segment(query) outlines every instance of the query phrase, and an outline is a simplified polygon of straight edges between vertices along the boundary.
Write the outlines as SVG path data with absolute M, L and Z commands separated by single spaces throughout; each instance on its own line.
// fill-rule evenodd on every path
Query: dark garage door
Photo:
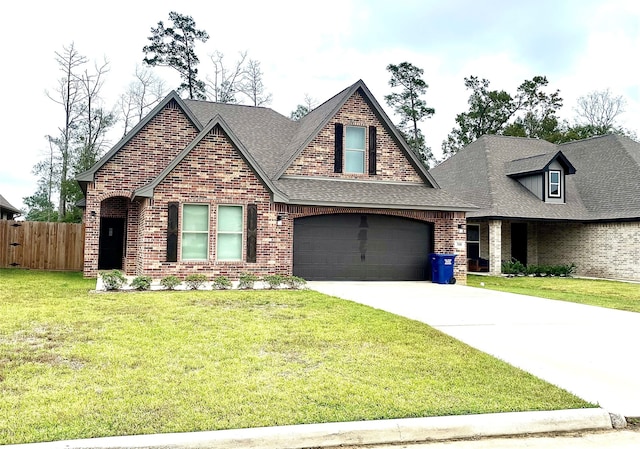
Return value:
M 428 254 L 433 252 L 433 224 L 398 217 L 370 214 L 366 215 L 354 214 L 335 214 L 300 218 L 294 220 L 294 249 L 293 266 L 294 274 L 308 280 L 424 280 L 429 277 Z

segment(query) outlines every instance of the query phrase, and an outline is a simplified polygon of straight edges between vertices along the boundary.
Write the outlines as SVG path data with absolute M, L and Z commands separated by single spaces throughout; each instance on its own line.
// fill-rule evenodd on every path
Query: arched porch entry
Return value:
M 129 199 L 121 196 L 116 196 L 105 199 L 101 203 L 99 242 L 98 265 L 98 270 L 123 269 L 123 263 L 125 255 L 125 250 L 127 218 Z

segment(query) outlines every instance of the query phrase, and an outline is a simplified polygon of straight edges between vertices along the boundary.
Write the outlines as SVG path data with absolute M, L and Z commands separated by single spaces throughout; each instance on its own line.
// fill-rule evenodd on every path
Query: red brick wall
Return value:
M 385 128 L 363 96 L 358 91 L 347 101 L 339 111 L 310 143 L 285 172 L 285 175 L 335 177 L 350 179 L 363 179 L 376 180 L 422 182 L 421 178 L 390 134 Z M 373 176 L 367 173 L 368 161 L 368 152 L 365 151 L 365 174 L 343 173 L 334 173 L 335 123 L 341 123 L 347 126 L 377 126 L 377 174 Z M 368 132 L 365 132 L 365 148 L 368 148 Z
M 128 246 L 124 266 L 129 273 L 136 257 L 138 233 L 136 215 L 137 205 L 130 201 L 133 191 L 153 180 L 170 161 L 196 137 L 198 131 L 174 101 L 170 103 L 161 111 L 102 167 L 95 173 L 95 181 L 88 186 L 86 198 L 84 276 L 96 276 L 98 268 L 98 253 L 100 217 L 122 214 L 125 206 L 128 219 L 127 236 Z M 108 198 L 121 197 L 115 201 Z M 95 211 L 95 217 L 90 213 Z
M 145 224 L 140 228 L 137 272 L 157 278 L 172 274 L 184 277 L 193 273 L 202 273 L 212 278 L 219 275 L 225 275 L 236 281 L 241 272 L 249 272 L 259 275 L 274 273 L 290 274 L 292 270 L 291 241 L 288 226 L 276 226 L 277 212 L 271 207 L 270 194 L 221 130 L 215 127 L 190 153 L 155 189 L 153 203 L 144 205 L 140 222 Z M 209 245 L 207 261 L 180 261 L 181 237 L 178 242 L 178 262 L 166 262 L 166 243 L 168 208 L 170 202 L 180 202 L 179 229 L 182 229 L 182 205 L 186 203 L 209 204 Z M 258 209 L 257 259 L 256 263 L 216 261 L 216 229 L 218 205 L 244 205 L 244 219 L 243 260 L 246 260 L 246 204 L 256 204 Z

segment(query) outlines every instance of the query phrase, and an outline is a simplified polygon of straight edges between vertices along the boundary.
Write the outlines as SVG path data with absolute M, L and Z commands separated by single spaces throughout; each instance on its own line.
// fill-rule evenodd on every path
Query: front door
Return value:
M 527 229 L 527 223 L 511 223 L 511 254 L 512 258 L 522 263 L 523 265 L 527 266 L 527 252 L 528 248 L 527 243 L 528 236 Z
M 122 264 L 124 244 L 124 240 L 125 218 L 101 218 L 100 223 L 99 255 L 98 264 L 98 269 L 104 270 L 117 269 L 122 269 Z

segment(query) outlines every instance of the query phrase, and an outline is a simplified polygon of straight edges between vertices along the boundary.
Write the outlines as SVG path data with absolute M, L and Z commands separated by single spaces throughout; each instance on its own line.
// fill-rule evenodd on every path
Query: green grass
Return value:
M 119 435 L 210 430 L 307 423 L 590 407 L 585 401 L 459 342 L 426 325 L 371 308 L 309 291 L 237 291 L 89 293 L 96 283 L 77 274 L 0 269 L 0 444 L 8 444 Z
M 476 287 L 546 298 L 635 312 L 640 312 L 640 284 L 613 281 L 554 277 L 502 277 L 469 275 L 467 279 L 467 285 Z M 479 285 L 483 282 L 484 286 Z

